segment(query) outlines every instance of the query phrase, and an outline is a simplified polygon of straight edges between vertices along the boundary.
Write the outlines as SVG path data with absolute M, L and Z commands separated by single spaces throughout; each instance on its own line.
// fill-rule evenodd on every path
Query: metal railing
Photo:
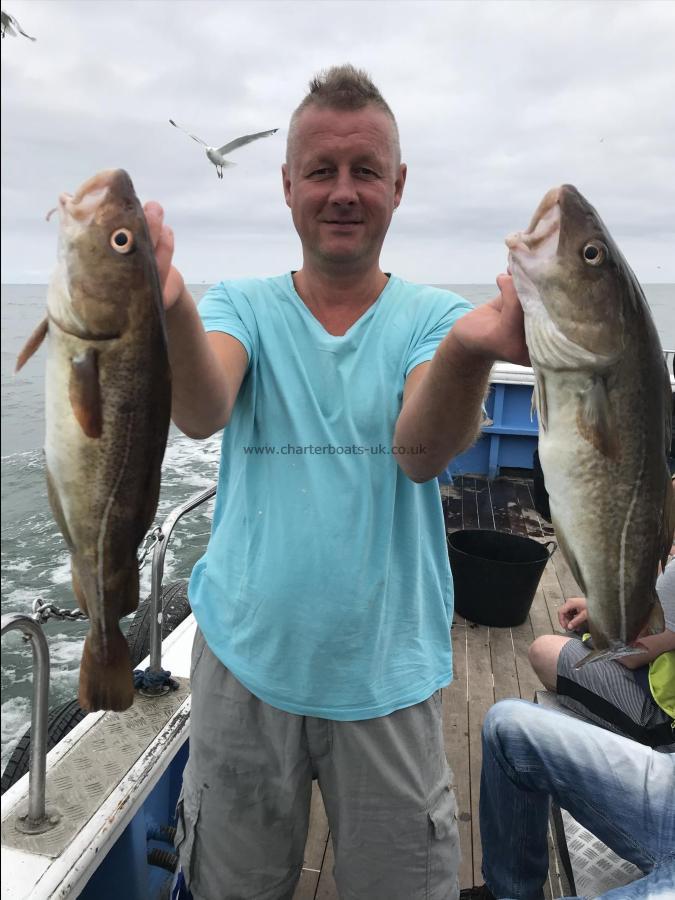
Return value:
M 147 671 L 159 675 L 162 671 L 161 659 L 162 625 L 161 589 L 164 567 L 164 561 L 169 539 L 174 528 L 182 516 L 191 511 L 216 494 L 216 484 L 212 484 L 209 488 L 194 495 L 183 504 L 172 511 L 156 532 L 157 540 L 154 548 L 152 560 L 150 602 L 151 606 L 150 649 L 150 664 Z M 145 694 L 161 693 L 166 689 L 161 686 L 149 686 L 142 689 Z
M 54 810 L 46 810 L 45 803 L 46 777 L 46 751 L 48 727 L 48 706 L 50 661 L 48 644 L 41 625 L 30 616 L 17 613 L 1 616 L 1 636 L 12 630 L 21 630 L 31 642 L 33 654 L 33 690 L 31 716 L 31 729 L 29 759 L 29 787 L 27 812 L 17 819 L 17 828 L 25 833 L 36 834 L 49 830 L 59 822 L 61 816 Z
M 45 807 L 46 785 L 46 763 L 48 732 L 48 707 L 50 664 L 49 650 L 42 623 L 52 616 L 63 619 L 87 619 L 86 615 L 77 610 L 62 610 L 39 599 L 34 602 L 34 616 L 17 613 L 3 615 L 1 621 L 1 636 L 12 630 L 21 630 L 26 639 L 31 641 L 33 653 L 33 689 L 30 737 L 28 807 L 27 812 L 18 817 L 17 828 L 29 834 L 41 833 L 54 827 L 60 820 L 59 812 Z M 149 672 L 161 673 L 161 627 L 162 623 L 161 590 L 166 550 L 172 532 L 181 517 L 215 495 L 216 484 L 196 494 L 171 512 L 162 525 L 151 532 L 152 543 L 144 551 L 140 564 L 152 549 L 150 658 Z M 160 686 L 143 688 L 145 694 L 162 694 L 166 689 Z

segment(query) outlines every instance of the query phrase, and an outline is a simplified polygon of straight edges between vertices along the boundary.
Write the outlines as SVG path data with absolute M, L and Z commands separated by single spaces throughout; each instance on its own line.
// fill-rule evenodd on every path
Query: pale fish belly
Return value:
M 44 450 L 47 473 L 62 513 L 61 531 L 65 527 L 73 543 L 73 548 L 78 555 L 95 563 L 96 558 L 98 505 L 97 476 L 100 469 L 101 443 L 85 435 L 74 414 L 70 400 L 70 380 L 71 358 L 86 344 L 79 340 L 58 332 L 51 325 L 47 355 L 45 387 L 45 413 L 46 429 Z M 88 596 L 88 614 L 92 623 L 103 623 L 103 611 L 95 596 Z M 60 515 L 54 510 L 57 521 Z
M 641 575 L 631 569 L 630 524 L 632 511 L 637 501 L 638 486 L 625 467 L 605 457 L 580 433 L 577 418 L 579 395 L 587 384 L 588 374 L 573 372 L 549 372 L 545 374 L 548 415 L 547 431 L 540 429 L 539 452 L 556 533 L 576 562 L 576 567 L 570 564 L 588 600 L 589 615 L 594 625 L 594 632 L 599 629 L 610 643 L 624 643 L 633 626 L 627 607 L 635 589 L 633 581 Z

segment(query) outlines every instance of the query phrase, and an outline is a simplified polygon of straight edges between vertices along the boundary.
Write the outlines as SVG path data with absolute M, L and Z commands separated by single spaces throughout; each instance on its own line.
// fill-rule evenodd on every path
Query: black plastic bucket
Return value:
M 455 610 L 471 622 L 489 626 L 507 627 L 520 625 L 526 620 L 545 566 L 557 547 L 554 541 L 540 542 L 505 532 L 477 529 L 455 531 L 448 538 L 449 554 L 454 584 Z

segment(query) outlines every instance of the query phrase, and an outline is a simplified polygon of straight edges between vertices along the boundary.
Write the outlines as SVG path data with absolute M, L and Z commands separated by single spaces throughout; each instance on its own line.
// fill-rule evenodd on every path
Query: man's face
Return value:
M 387 113 L 371 105 L 353 112 L 309 107 L 299 116 L 288 162 L 282 169 L 285 196 L 302 243 L 305 260 L 309 257 L 318 265 L 339 264 L 360 269 L 378 263 L 381 247 L 395 207 L 400 203 L 407 168 L 397 163 L 394 139 L 394 127 Z

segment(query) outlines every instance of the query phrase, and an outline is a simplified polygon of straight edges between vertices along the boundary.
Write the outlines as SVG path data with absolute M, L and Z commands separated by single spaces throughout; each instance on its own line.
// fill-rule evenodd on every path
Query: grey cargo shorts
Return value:
M 211 652 L 198 629 L 193 648 L 191 673 L 192 691 L 190 753 L 177 810 L 177 844 L 182 872 L 195 900 L 291 900 L 301 872 L 308 827 L 312 779 L 317 777 L 331 830 L 335 859 L 334 875 L 341 900 L 455 900 L 458 896 L 459 840 L 452 778 L 443 747 L 440 692 L 419 704 L 376 719 L 348 722 L 290 714 L 265 704 L 243 687 Z

